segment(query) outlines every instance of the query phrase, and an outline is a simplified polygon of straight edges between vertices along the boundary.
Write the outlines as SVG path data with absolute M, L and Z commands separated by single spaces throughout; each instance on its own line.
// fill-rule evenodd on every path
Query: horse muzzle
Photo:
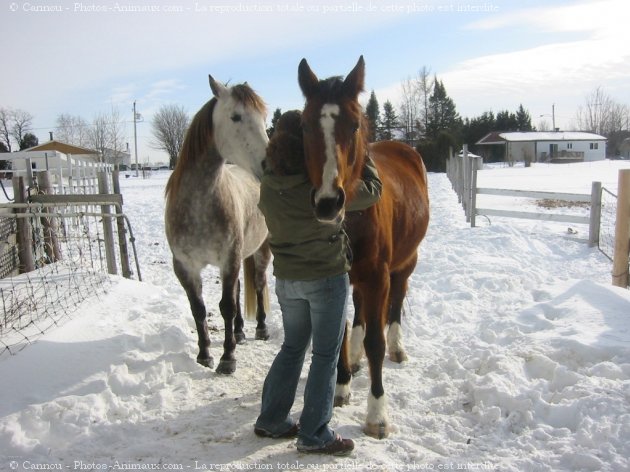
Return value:
M 315 215 L 320 222 L 327 223 L 336 223 L 343 219 L 346 196 L 344 190 L 341 188 L 337 188 L 337 195 L 332 197 L 320 197 L 318 200 L 315 189 L 312 190 L 311 195 L 311 203 L 314 209 Z

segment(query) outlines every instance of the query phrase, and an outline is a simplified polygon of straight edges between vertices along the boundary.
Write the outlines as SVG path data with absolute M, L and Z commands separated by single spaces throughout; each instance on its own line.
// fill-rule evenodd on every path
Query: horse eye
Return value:
M 240 122 L 242 118 L 240 114 L 236 113 L 231 116 L 231 120 L 236 123 L 236 122 Z
M 357 123 L 353 125 L 353 133 L 359 132 L 358 131 L 360 127 L 358 123 Z

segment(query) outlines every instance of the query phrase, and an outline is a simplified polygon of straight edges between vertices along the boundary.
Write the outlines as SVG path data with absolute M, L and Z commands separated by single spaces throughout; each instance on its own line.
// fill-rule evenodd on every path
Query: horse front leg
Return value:
M 202 296 L 202 285 L 200 271 L 188 270 L 183 263 L 174 258 L 173 263 L 174 271 L 187 296 L 195 323 L 198 336 L 198 342 L 199 352 L 197 358 L 197 362 L 202 365 L 209 368 L 213 368 L 213 360 L 209 353 L 210 341 L 207 323 L 206 310 Z
M 234 333 L 234 321 L 237 310 L 237 304 L 236 291 L 240 267 L 236 267 L 226 271 L 222 271 L 222 297 L 219 306 L 221 314 L 224 320 L 225 335 L 223 347 L 224 351 L 216 371 L 221 374 L 231 374 L 235 372 L 236 368 L 236 360 L 235 356 L 236 340 Z
M 387 437 L 391 431 L 391 426 L 388 415 L 387 400 L 383 385 L 382 371 L 386 347 L 385 342 L 384 329 L 387 313 L 387 306 L 390 284 L 389 272 L 385 266 L 368 283 L 361 285 L 363 318 L 365 322 L 365 332 L 364 347 L 368 362 L 371 381 L 366 420 L 364 431 L 367 435 L 380 439 Z

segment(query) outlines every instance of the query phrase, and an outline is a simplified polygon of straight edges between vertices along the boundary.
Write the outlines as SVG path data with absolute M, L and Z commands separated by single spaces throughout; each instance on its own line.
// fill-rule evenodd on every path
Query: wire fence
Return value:
M 598 248 L 612 263 L 614 254 L 615 240 L 615 229 L 616 217 L 617 195 L 602 187 L 601 198 L 601 218 L 600 223 Z
M 102 206 L 69 204 L 64 207 L 46 208 L 40 204 L 25 205 L 7 204 L 0 207 L 5 213 L 0 214 L 0 272 L 4 276 L 0 282 L 0 300 L 2 311 L 0 322 L 0 358 L 17 353 L 53 327 L 58 326 L 69 318 L 87 300 L 98 299 L 106 294 L 112 282 L 105 237 L 104 222 L 125 216 L 119 213 L 111 214 L 103 211 Z M 30 226 L 26 248 L 15 244 L 16 228 L 24 224 Z M 22 274 L 19 252 L 28 249 L 35 269 Z M 113 225 L 114 237 L 120 236 L 124 239 L 134 235 L 127 219 L 124 227 Z M 121 266 L 123 254 L 121 250 L 115 255 L 117 266 Z M 130 275 L 139 279 L 138 265 Z M 21 213 L 6 213 L 8 209 Z

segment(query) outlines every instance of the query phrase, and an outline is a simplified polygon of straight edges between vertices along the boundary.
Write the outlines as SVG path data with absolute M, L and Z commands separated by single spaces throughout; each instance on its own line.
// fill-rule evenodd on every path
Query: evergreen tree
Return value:
M 38 145 L 39 143 L 38 138 L 33 134 L 29 132 L 28 132 L 23 135 L 21 142 L 19 143 L 20 147 L 20 150 L 24 150 Z
M 271 126 L 266 130 L 268 136 L 271 137 L 274 131 L 275 131 L 275 127 L 280 117 L 281 117 L 282 113 L 280 108 L 276 108 L 273 115 L 271 122 Z
M 461 119 L 458 114 L 453 100 L 447 94 L 443 83 L 435 78 L 433 92 L 429 98 L 429 114 L 427 122 L 427 139 L 435 139 L 441 130 L 448 130 L 453 136 L 457 134 L 461 125 Z
M 390 140 L 394 139 L 394 130 L 398 128 L 399 126 L 398 118 L 395 111 L 394 107 L 389 100 L 384 103 L 383 108 L 383 116 L 381 120 L 381 125 L 377 139 L 382 140 Z
M 496 131 L 518 131 L 518 126 L 517 119 L 515 114 L 511 113 L 507 110 L 504 110 L 497 113 L 496 120 Z
M 377 139 L 377 130 L 380 122 L 380 118 L 379 105 L 374 91 L 372 91 L 368 102 L 366 108 L 366 115 L 368 120 L 369 134 L 369 140 L 373 141 Z
M 525 110 L 522 104 L 520 104 L 516 114 L 516 123 L 519 131 L 532 131 L 533 129 L 531 122 L 531 117 L 528 111 Z
M 457 148 L 459 144 L 459 138 L 462 126 L 462 120 L 457 112 L 454 102 L 447 94 L 443 83 L 435 78 L 434 82 L 433 91 L 429 98 L 429 104 L 426 135 L 417 147 L 423 158 L 428 170 L 436 172 L 445 172 L 446 162 L 449 147 Z

